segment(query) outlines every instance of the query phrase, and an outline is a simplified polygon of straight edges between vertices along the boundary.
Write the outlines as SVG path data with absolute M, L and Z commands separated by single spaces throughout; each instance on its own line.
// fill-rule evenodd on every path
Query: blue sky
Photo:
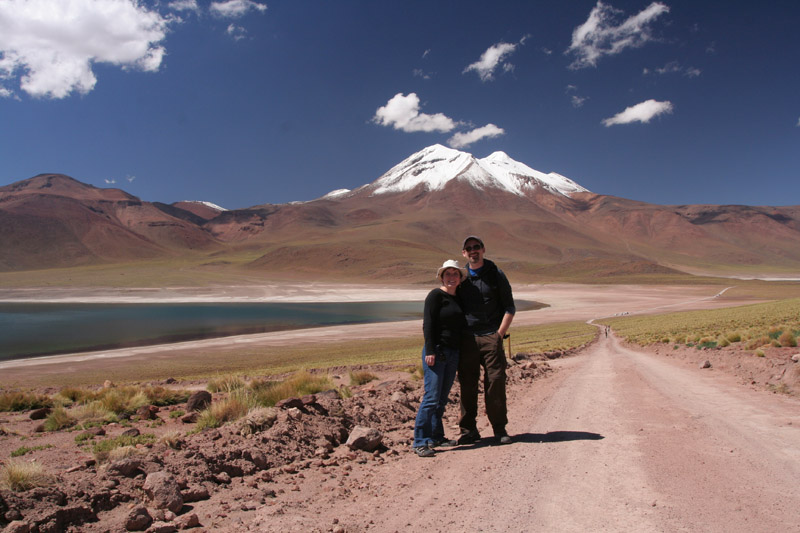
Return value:
M 438 142 L 482 157 L 499 150 L 537 170 L 563 174 L 594 192 L 661 204 L 698 204 L 800 205 L 800 1 L 784 1 L 506 1 L 158 0 L 1 0 L 0 5 L 0 186 L 47 172 L 60 172 L 99 187 L 118 187 L 149 201 L 205 200 L 230 208 L 317 198 L 334 189 L 354 188 L 372 181 L 416 151 Z

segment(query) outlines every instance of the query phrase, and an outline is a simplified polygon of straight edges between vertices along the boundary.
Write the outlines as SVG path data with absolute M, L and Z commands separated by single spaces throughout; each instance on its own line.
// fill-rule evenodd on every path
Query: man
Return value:
M 459 293 L 470 333 L 466 335 L 462 343 L 458 374 L 461 391 L 461 417 L 459 423 L 461 434 L 458 444 L 471 444 L 481 438 L 476 425 L 479 381 L 481 366 L 484 370 L 484 391 L 486 412 L 493 429 L 495 440 L 498 444 L 507 444 L 512 441 L 506 430 L 507 420 L 506 391 L 506 361 L 503 346 L 503 339 L 509 329 L 515 313 L 515 307 L 511 287 L 505 274 L 491 261 L 484 258 L 485 250 L 483 241 L 475 236 L 468 236 L 463 243 L 462 254 L 468 261 L 468 275 L 459 288 Z

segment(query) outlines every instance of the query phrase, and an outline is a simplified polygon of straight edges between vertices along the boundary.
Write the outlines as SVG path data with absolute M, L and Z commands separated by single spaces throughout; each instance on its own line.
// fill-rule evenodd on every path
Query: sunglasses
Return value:
M 476 251 L 482 249 L 482 245 L 478 245 L 480 244 L 476 245 L 470 246 L 465 246 L 464 249 L 467 252 Z

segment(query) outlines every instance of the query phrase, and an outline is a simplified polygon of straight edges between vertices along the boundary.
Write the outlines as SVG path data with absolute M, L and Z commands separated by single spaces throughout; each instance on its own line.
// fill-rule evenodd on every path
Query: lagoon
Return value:
M 387 302 L 245 303 L 143 303 L 139 304 L 35 303 L 0 303 L 0 361 L 38 356 L 102 350 L 123 347 L 149 345 L 243 334 L 322 326 L 421 319 L 423 303 L 418 301 L 410 302 Z

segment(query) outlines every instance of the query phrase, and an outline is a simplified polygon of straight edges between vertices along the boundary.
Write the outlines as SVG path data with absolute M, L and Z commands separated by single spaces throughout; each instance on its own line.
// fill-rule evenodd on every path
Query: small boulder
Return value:
M 351 432 L 345 444 L 352 450 L 362 450 L 371 452 L 378 448 L 382 442 L 382 434 L 377 429 L 360 426 L 356 426 Z
M 198 390 L 191 394 L 186 405 L 186 410 L 190 412 L 201 411 L 207 408 L 212 403 L 212 396 L 208 391 L 202 390 Z
M 791 359 L 794 363 L 800 362 L 800 354 L 796 354 L 792 356 Z
M 711 362 L 709 360 L 705 360 L 701 363 L 700 364 L 700 368 L 703 369 L 711 368 L 712 366 Z
M 145 405 L 137 409 L 136 414 L 140 420 L 154 420 L 157 416 L 159 409 L 157 406 L 151 405 Z
M 147 475 L 143 489 L 152 502 L 154 507 L 161 509 L 167 509 L 177 513 L 183 506 L 183 498 L 178 484 L 172 475 L 165 472 L 154 472 Z
M 152 524 L 153 520 L 145 506 L 137 506 L 127 515 L 124 527 L 128 531 L 145 531 Z
M 137 437 L 140 435 L 140 431 L 136 428 L 129 428 L 122 432 L 120 436 L 131 437 Z
M 42 407 L 44 408 L 35 409 L 30 412 L 29 417 L 30 420 L 42 420 L 48 417 L 52 413 L 52 409 L 48 407 Z

